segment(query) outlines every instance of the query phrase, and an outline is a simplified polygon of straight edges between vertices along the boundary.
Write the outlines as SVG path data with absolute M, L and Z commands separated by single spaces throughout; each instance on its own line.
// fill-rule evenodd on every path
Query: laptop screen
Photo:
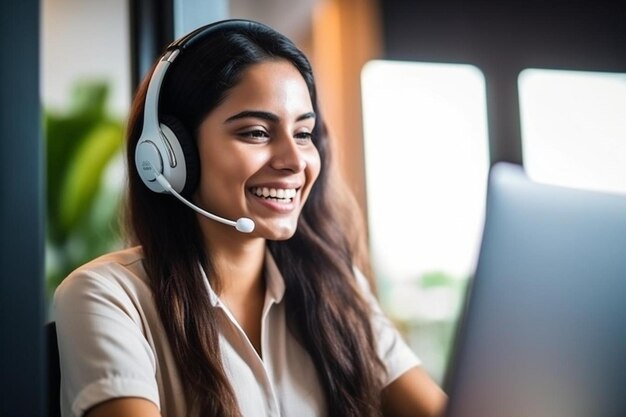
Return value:
M 626 415 L 626 234 L 626 196 L 603 194 L 534 183 L 528 180 L 519 166 L 502 163 L 495 165 L 490 174 L 486 219 L 479 261 L 471 286 L 446 385 L 450 398 L 446 417 L 622 417 Z

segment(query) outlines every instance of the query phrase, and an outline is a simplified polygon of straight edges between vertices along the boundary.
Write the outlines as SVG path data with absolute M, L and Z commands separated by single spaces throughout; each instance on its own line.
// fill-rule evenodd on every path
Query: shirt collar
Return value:
M 286 289 L 283 277 L 278 268 L 273 257 L 270 252 L 266 249 L 264 270 L 266 282 L 266 298 L 268 298 L 276 303 L 280 303 L 284 295 Z M 223 305 L 218 296 L 212 288 L 202 265 L 199 265 L 202 277 L 209 295 L 211 305 L 214 307 L 220 307 Z
M 219 298 L 212 288 L 208 278 L 202 265 L 200 263 L 199 265 L 200 271 L 208 293 L 209 294 L 210 302 L 213 307 L 217 307 L 222 305 L 219 299 Z
M 281 302 L 285 292 L 286 287 L 285 284 L 284 279 L 276 264 L 274 259 L 269 250 L 266 250 L 265 261 L 266 296 L 271 298 L 274 302 L 279 303 Z

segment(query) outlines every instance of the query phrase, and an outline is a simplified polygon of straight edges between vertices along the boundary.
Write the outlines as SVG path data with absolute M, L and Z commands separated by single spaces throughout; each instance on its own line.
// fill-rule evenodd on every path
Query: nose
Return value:
M 300 172 L 304 170 L 306 166 L 306 162 L 302 151 L 298 146 L 294 138 L 287 134 L 283 134 L 274 141 L 273 155 L 271 164 L 274 169 L 279 170 L 285 170 L 293 172 Z

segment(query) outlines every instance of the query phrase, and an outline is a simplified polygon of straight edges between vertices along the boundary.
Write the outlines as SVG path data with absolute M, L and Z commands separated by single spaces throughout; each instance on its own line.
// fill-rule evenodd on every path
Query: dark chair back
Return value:
M 55 322 L 50 322 L 45 325 L 46 350 L 47 368 L 47 401 L 48 417 L 61 417 L 60 404 L 60 372 L 59 355 Z

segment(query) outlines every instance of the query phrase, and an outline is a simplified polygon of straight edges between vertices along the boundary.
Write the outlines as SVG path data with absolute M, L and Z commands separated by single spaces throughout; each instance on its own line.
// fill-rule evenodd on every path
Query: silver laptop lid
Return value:
M 528 180 L 519 166 L 501 163 L 495 165 L 490 174 L 486 220 L 478 266 L 471 288 L 446 388 L 451 396 L 446 417 L 626 417 L 626 196 L 602 194 L 534 183 Z

